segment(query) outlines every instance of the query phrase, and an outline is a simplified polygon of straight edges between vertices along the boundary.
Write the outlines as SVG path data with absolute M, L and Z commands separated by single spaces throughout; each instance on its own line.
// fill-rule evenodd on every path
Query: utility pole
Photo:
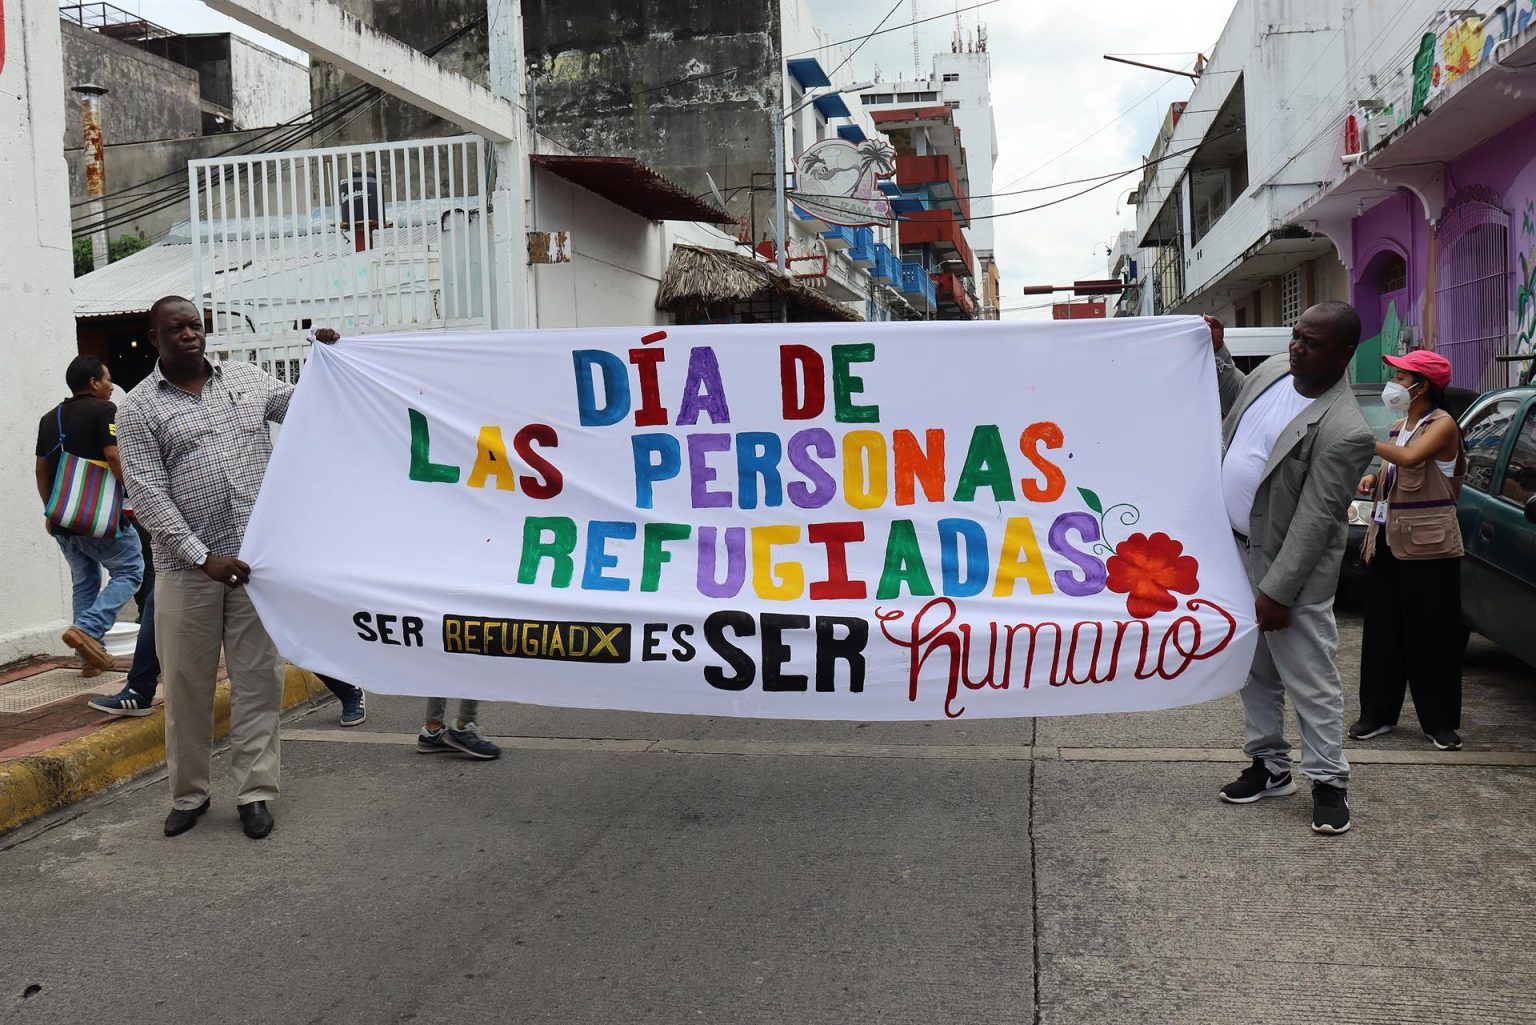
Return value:
M 103 198 L 105 194 L 104 144 L 101 120 L 101 98 L 110 91 L 102 86 L 86 83 L 71 90 L 81 95 L 81 109 L 88 204 L 87 209 L 89 221 L 96 226 L 91 233 L 92 261 L 93 270 L 100 270 L 109 264 L 109 252 L 107 230 L 105 226 Z
M 500 328 L 524 329 L 534 327 L 529 318 L 529 284 L 527 228 L 527 202 L 532 146 L 531 129 L 525 116 L 526 68 L 520 0 L 487 0 L 489 35 L 489 89 L 495 95 L 508 101 L 517 109 L 519 130 L 515 139 L 493 143 L 494 188 L 491 196 L 495 228 L 493 243 L 495 275 L 502 287 L 497 289 L 493 323 Z

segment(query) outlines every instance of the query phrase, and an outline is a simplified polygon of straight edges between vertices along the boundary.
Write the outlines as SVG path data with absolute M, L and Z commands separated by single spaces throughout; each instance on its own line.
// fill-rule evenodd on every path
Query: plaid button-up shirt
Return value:
M 283 422 L 293 389 L 250 363 L 211 361 L 211 374 L 200 395 L 191 394 L 164 378 L 157 360 L 152 372 L 130 392 L 118 409 L 118 446 L 136 516 L 153 536 L 155 569 L 163 571 L 198 567 L 208 555 L 237 556 L 272 450 L 270 422 Z

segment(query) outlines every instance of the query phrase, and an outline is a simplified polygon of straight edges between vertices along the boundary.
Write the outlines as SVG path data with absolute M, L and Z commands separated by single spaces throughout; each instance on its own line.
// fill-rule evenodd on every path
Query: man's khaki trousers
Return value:
M 211 773 L 215 680 L 222 645 L 232 692 L 229 754 L 237 804 L 273 800 L 279 795 L 279 721 L 283 680 L 277 653 L 245 589 L 213 581 L 198 568 L 158 574 L 155 592 L 156 648 L 162 668 L 166 722 L 167 763 L 174 809 L 195 810 L 208 795 Z

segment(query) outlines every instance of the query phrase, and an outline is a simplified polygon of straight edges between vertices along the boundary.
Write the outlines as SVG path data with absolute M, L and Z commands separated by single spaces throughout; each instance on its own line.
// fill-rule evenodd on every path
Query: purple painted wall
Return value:
M 1354 263 L 1352 270 L 1352 301 L 1362 316 L 1364 341 L 1356 365 L 1356 380 L 1381 380 L 1379 357 L 1384 349 L 1420 346 L 1424 341 L 1420 328 L 1424 319 L 1425 289 L 1429 276 L 1430 229 L 1418 199 L 1404 190 L 1355 218 L 1353 225 Z M 1507 246 L 1509 347 L 1516 351 L 1530 351 L 1536 343 L 1536 116 L 1532 116 L 1449 163 L 1446 181 L 1446 203 L 1451 203 L 1462 189 L 1481 188 L 1491 192 L 1510 217 Z M 1391 304 L 1404 331 L 1396 331 L 1383 301 L 1381 273 L 1394 252 L 1407 258 L 1407 286 L 1401 302 Z M 1458 368 L 1458 383 L 1475 383 L 1479 367 Z

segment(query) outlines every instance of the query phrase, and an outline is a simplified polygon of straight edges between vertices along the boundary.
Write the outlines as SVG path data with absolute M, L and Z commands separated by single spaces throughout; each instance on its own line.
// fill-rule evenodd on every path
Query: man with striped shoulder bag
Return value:
M 96 356 L 80 355 L 71 362 L 64 375 L 73 395 L 40 418 L 36 449 L 36 480 L 45 511 L 45 524 L 69 565 L 72 581 L 72 623 L 61 639 L 81 656 L 85 676 L 95 676 L 114 665 L 102 642 L 122 608 L 138 589 L 144 572 L 141 543 L 135 531 L 122 515 L 122 474 L 116 437 L 116 407 L 109 399 L 112 387 L 110 371 Z M 103 570 L 107 575 L 107 585 L 102 585 Z

